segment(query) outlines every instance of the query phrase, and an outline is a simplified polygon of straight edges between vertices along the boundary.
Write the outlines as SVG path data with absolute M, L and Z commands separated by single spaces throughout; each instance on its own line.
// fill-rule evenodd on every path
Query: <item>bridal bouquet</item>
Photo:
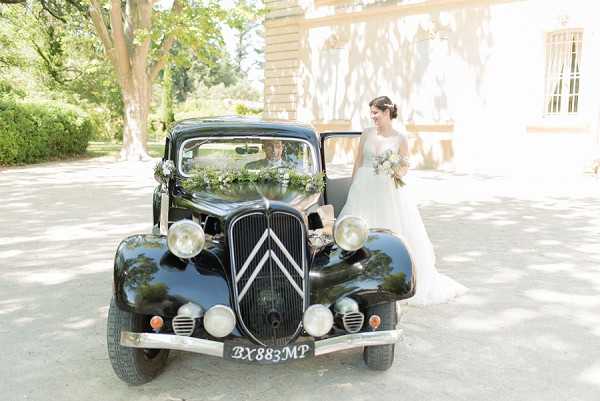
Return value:
M 401 169 L 409 167 L 409 162 L 408 158 L 396 153 L 391 150 L 386 150 L 383 154 L 376 156 L 375 161 L 373 166 L 376 174 L 382 173 L 389 176 L 393 179 L 396 189 L 405 185 L 405 184 L 401 177 L 398 174 Z

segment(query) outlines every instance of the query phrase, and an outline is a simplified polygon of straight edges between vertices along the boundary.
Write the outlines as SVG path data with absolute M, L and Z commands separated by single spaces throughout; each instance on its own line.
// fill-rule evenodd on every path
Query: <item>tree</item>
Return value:
M 261 28 L 263 25 L 263 20 L 266 13 L 265 8 L 261 7 L 256 0 L 236 0 L 235 7 L 229 17 L 228 24 L 235 32 L 236 42 L 235 62 L 236 66 L 236 73 L 245 75 L 248 67 L 244 68 L 244 64 L 250 54 L 260 55 L 261 51 L 257 48 L 252 46 L 252 41 L 262 36 Z
M 99 125 L 98 138 L 109 139 L 122 136 L 122 120 L 123 110 L 120 91 L 111 65 L 103 56 L 102 44 L 98 41 L 88 15 L 88 6 L 77 0 L 40 0 L 23 5 L 4 6 L 0 5 L 0 63 L 6 66 L 0 79 L 9 80 L 14 88 L 25 90 L 28 97 L 40 99 L 65 101 L 79 106 L 86 110 Z
M 173 100 L 173 85 L 172 68 L 170 64 L 167 64 L 165 67 L 163 77 L 163 91 L 162 108 L 163 106 L 162 115 L 162 121 L 164 125 L 165 129 L 174 121 Z
M 122 95 L 124 118 L 123 146 L 120 158 L 128 160 L 140 160 L 148 158 L 147 147 L 147 127 L 151 96 L 152 83 L 164 67 L 172 47 L 177 39 L 186 47 L 200 49 L 206 54 L 211 54 L 211 47 L 219 47 L 222 43 L 218 22 L 224 16 L 218 2 L 213 0 L 201 3 L 194 1 L 185 4 L 182 0 L 174 0 L 171 10 L 159 9 L 157 0 L 111 0 L 106 8 L 102 8 L 98 0 L 90 0 L 89 12 L 96 32 L 102 43 L 107 57 L 113 66 Z

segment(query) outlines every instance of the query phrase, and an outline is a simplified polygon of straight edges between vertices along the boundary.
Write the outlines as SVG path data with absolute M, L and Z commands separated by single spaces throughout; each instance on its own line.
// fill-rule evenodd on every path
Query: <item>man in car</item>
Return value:
M 247 163 L 245 166 L 246 169 L 252 170 L 256 170 L 268 168 L 289 167 L 289 163 L 283 160 L 283 154 L 284 146 L 282 141 L 274 139 L 275 140 L 265 140 L 263 143 L 263 150 L 265 154 L 265 158 Z

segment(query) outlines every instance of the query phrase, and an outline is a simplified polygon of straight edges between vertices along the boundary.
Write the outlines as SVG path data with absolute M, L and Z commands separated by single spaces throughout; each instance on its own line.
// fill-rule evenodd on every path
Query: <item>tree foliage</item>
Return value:
M 257 63 L 262 53 L 261 49 L 253 45 L 257 38 L 261 38 L 263 34 L 262 30 L 266 9 L 260 3 L 250 0 L 236 0 L 234 7 L 228 18 L 228 26 L 233 29 L 236 40 L 235 67 L 238 74 L 245 75 L 250 67 L 247 63 L 248 59 L 251 58 Z
M 123 126 L 125 147 L 137 142 L 137 152 L 132 158 L 144 157 L 149 108 L 161 104 L 161 91 L 156 91 L 164 76 L 160 72 L 168 60 L 172 67 L 171 74 L 175 99 L 179 102 L 187 101 L 189 96 L 197 97 L 217 92 L 221 98 L 230 96 L 230 88 L 242 95 L 258 96 L 239 82 L 245 78 L 240 57 L 231 58 L 225 48 L 221 29 L 227 24 L 244 38 L 240 42 L 249 46 L 247 32 L 250 25 L 256 30 L 256 22 L 260 20 L 260 9 L 251 1 L 235 1 L 233 9 L 224 10 L 219 0 L 182 0 L 166 1 L 144 0 L 29 0 L 18 1 L 0 0 L 0 68 L 3 72 L 0 92 L 13 96 L 67 102 L 81 106 L 97 121 L 101 121 L 110 138 Z M 252 49 L 242 52 L 242 58 L 252 53 Z M 136 135 L 137 140 L 131 141 L 132 133 Z
M 163 81 L 162 118 L 165 128 L 173 122 L 174 122 L 173 97 L 173 85 L 172 68 L 170 64 L 167 64 L 164 70 Z
M 55 158 L 60 158 L 83 154 L 86 150 L 88 142 L 93 135 L 95 127 L 90 118 L 85 114 L 76 109 L 65 105 L 49 104 L 25 104 L 9 99 L 0 99 L 0 161 L 0 165 L 5 165 L 37 162 Z

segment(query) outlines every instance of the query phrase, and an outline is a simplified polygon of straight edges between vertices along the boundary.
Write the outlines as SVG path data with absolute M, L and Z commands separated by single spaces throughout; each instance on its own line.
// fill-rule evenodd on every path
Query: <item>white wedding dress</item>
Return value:
M 410 194 L 410 184 L 397 188 L 389 176 L 382 174 L 376 175 L 373 168 L 375 157 L 389 149 L 398 151 L 402 138 L 399 134 L 388 137 L 383 137 L 377 134 L 374 129 L 368 129 L 362 134 L 366 136 L 363 141 L 363 163 L 357 170 L 349 192 L 347 201 L 339 216 L 354 215 L 364 218 L 370 228 L 383 228 L 391 230 L 405 240 L 413 259 L 416 281 L 416 291 L 415 296 L 401 303 L 421 305 L 442 303 L 466 292 L 467 288 L 445 275 L 438 272 L 435 267 L 435 254 L 418 209 Z

